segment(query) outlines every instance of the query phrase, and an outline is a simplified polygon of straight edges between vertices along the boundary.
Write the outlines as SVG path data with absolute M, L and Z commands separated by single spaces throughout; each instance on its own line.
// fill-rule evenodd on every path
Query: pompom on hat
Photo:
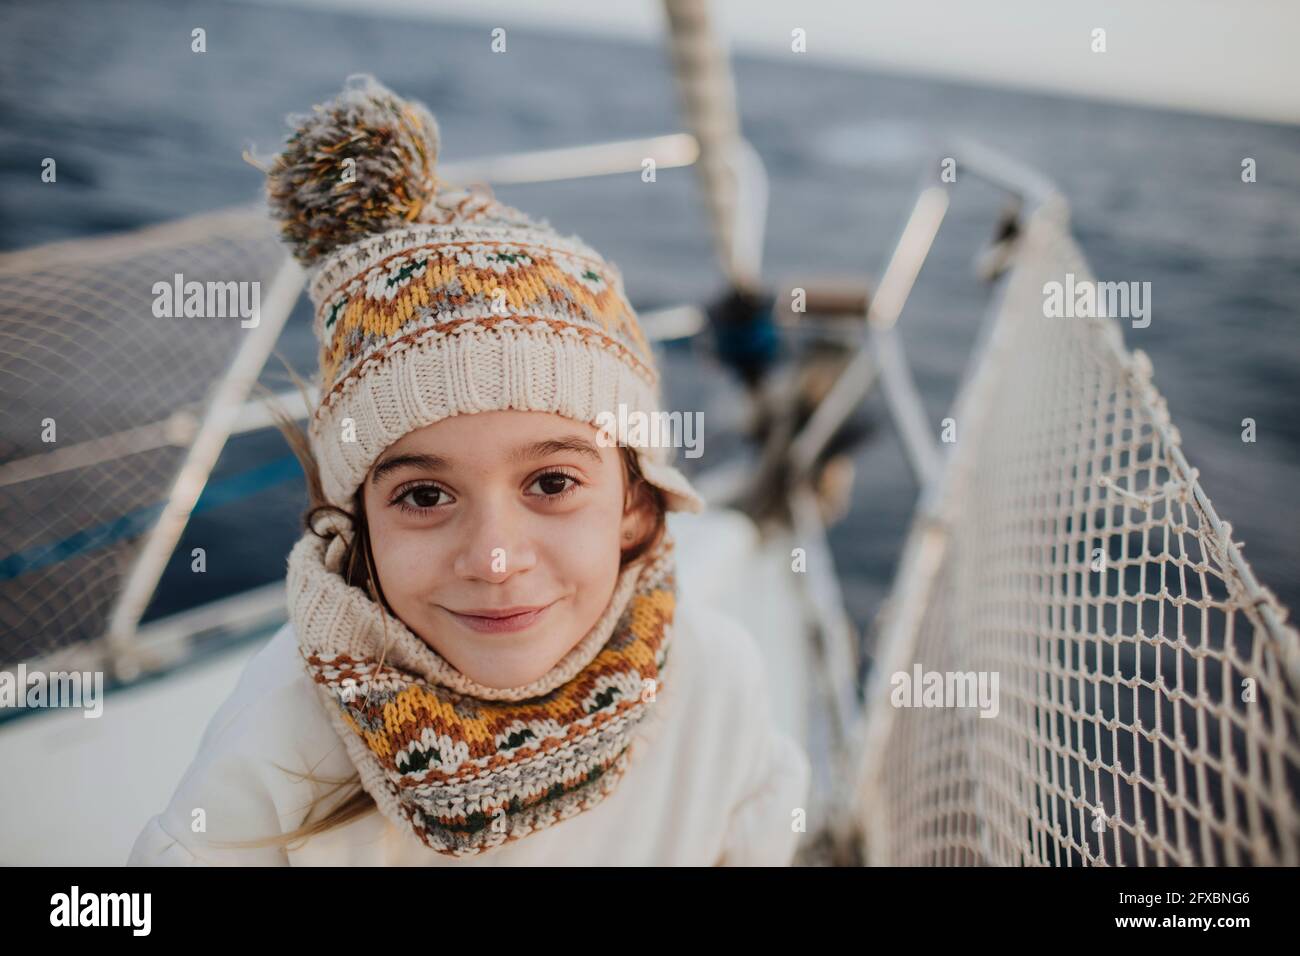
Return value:
M 536 221 L 481 190 L 452 187 L 437 176 L 439 133 L 435 118 L 421 103 L 403 100 L 367 74 L 353 74 L 334 100 L 290 121 L 296 128 L 267 171 L 267 202 L 292 253 L 306 267 L 320 353 L 320 400 L 308 427 L 327 499 L 345 509 L 379 454 L 407 433 L 454 415 L 508 409 L 550 412 L 598 427 L 635 420 L 618 412 L 656 414 L 660 408 L 659 376 L 654 354 L 625 295 L 621 272 L 575 235 L 561 236 L 544 220 Z M 701 511 L 705 504 L 662 446 L 634 446 L 643 476 L 664 493 L 669 511 Z

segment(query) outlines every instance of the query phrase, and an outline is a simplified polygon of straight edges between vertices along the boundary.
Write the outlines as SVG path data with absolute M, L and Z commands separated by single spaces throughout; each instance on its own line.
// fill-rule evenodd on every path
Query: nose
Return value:
M 453 567 L 454 573 L 461 579 L 500 583 L 535 566 L 537 559 L 526 517 L 508 502 L 484 496 L 467 509 Z

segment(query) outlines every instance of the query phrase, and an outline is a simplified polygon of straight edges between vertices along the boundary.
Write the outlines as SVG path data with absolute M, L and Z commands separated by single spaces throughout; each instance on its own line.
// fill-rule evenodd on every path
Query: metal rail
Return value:
M 148 533 L 110 613 L 105 635 L 116 677 L 125 681 L 139 674 L 143 665 L 133 636 L 192 512 L 229 436 L 238 415 L 297 300 L 306 277 L 298 263 L 287 255 L 272 282 L 258 321 L 239 350 L 230 368 L 215 388 L 205 416 L 170 489 L 160 517 Z

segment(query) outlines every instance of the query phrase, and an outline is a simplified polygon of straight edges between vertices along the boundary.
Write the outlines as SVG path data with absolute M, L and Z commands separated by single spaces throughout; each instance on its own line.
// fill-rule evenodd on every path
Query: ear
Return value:
M 627 550 L 639 543 L 647 532 L 649 513 L 649 504 L 646 500 L 644 495 L 636 494 L 626 507 L 620 525 L 620 545 L 622 550 Z

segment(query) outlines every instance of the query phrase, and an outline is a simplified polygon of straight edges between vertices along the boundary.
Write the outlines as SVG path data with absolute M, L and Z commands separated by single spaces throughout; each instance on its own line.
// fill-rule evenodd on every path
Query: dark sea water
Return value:
M 765 268 L 771 278 L 878 275 L 914 196 L 928 137 L 969 136 L 1012 154 L 1058 181 L 1073 204 L 1075 232 L 1101 280 L 1151 281 L 1153 318 L 1148 329 L 1125 329 L 1127 344 L 1147 350 L 1190 458 L 1221 515 L 1232 522 L 1260 579 L 1292 607 L 1300 601 L 1300 427 L 1296 398 L 1300 375 L 1300 129 L 847 70 L 803 57 L 783 61 L 738 57 L 735 70 L 744 131 L 766 162 L 772 186 Z M 509 55 L 492 55 L 484 27 L 230 3 L 124 0 L 44 0 L 0 9 L 0 250 L 119 231 L 257 198 L 262 175 L 239 157 L 247 144 L 266 155 L 283 140 L 285 116 L 332 96 L 350 71 L 368 71 L 402 94 L 425 101 L 439 119 L 445 159 L 665 133 L 681 128 L 667 52 L 663 47 L 510 29 Z M 708 300 L 722 289 L 693 172 L 660 171 L 658 188 L 648 190 L 636 175 L 496 190 L 501 198 L 586 239 L 622 268 L 637 309 Z M 197 577 L 176 561 L 147 616 L 153 617 L 280 578 L 306 500 L 282 439 L 272 430 L 232 441 L 213 478 L 259 476 L 242 499 L 196 513 L 177 554 L 199 540 L 222 557 Z M 902 320 L 903 338 L 932 421 L 944 417 L 988 294 L 970 272 L 970 256 L 988 235 L 1001 200 L 991 190 L 974 185 L 960 192 Z M 866 410 L 880 426 L 860 455 L 853 513 L 831 536 L 854 616 L 865 625 L 887 588 L 916 492 L 878 395 Z M 738 387 L 692 349 L 677 347 L 664 357 L 668 406 L 707 409 L 704 458 L 685 462 L 687 470 L 714 465 L 729 446 L 706 427 L 737 411 Z M 303 301 L 280 347 L 302 373 L 314 371 L 315 353 Z M 59 188 L 43 188 L 38 171 L 45 155 L 59 158 Z M 209 52 L 190 52 L 190 30 L 205 27 Z M 1241 183 L 1241 158 L 1257 161 L 1258 182 Z M 1245 416 L 1259 423 L 1256 444 L 1239 440 Z M 263 379 L 279 389 L 289 382 L 276 365 Z

